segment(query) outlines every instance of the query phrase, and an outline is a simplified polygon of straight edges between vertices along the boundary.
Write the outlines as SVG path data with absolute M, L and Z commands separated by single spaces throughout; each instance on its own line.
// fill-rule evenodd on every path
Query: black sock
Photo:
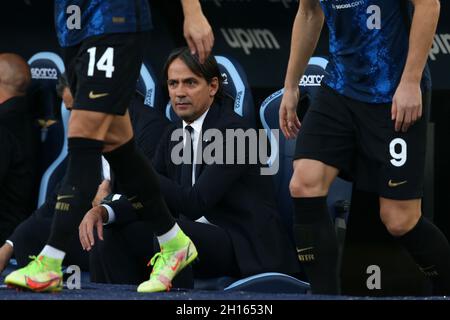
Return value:
M 139 216 L 143 219 L 151 222 L 154 233 L 158 236 L 167 232 L 174 226 L 175 222 L 164 200 L 159 187 L 159 181 L 157 176 L 149 161 L 138 148 L 136 148 L 134 139 L 132 139 L 115 150 L 104 154 L 105 158 L 108 160 L 121 188 L 131 200 Z
M 294 221 L 294 236 L 300 261 L 310 282 L 312 293 L 317 294 L 340 294 L 340 288 L 338 258 L 338 240 L 327 208 L 326 197 L 313 197 L 311 198 L 293 198 L 295 212 Z
M 450 246 L 444 234 L 432 223 L 425 218 L 421 217 L 415 227 L 406 234 L 396 239 L 407 249 L 423 273 L 433 281 L 435 293 L 450 295 Z
M 78 234 L 78 227 L 85 214 L 91 207 L 91 203 L 101 182 L 101 174 L 102 170 L 101 155 L 103 147 L 103 142 L 97 140 L 82 138 L 68 138 L 68 166 L 60 188 L 58 192 L 58 197 L 55 209 L 50 235 L 47 243 L 52 246 L 65 252 L 72 237 Z

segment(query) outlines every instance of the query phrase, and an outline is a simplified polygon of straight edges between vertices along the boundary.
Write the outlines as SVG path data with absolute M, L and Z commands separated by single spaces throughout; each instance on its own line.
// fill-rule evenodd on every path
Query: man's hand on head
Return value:
M 197 54 L 202 65 L 211 52 L 214 44 L 214 37 L 212 29 L 207 19 L 204 15 L 198 1 L 182 1 L 184 16 L 184 36 L 191 52 L 192 55 Z

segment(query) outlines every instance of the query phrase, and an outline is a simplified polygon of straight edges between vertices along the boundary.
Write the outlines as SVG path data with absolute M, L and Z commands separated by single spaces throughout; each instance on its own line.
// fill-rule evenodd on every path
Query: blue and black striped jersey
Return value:
M 329 38 L 330 62 L 327 68 L 329 74 L 324 80 L 326 84 L 342 94 L 360 101 L 372 103 L 390 103 L 392 99 L 401 77 L 406 61 L 409 44 L 409 33 L 411 22 L 410 3 L 405 0 L 320 0 L 329 32 Z
M 75 45 L 79 43 L 84 39 L 91 36 L 113 33 L 135 32 L 144 31 L 151 29 L 152 25 L 150 10 L 148 0 L 55 0 L 55 22 L 58 39 L 61 46 L 66 47 Z

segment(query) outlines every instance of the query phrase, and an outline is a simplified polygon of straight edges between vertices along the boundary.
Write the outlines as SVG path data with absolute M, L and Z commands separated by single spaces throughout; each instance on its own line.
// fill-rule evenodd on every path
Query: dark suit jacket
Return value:
M 33 193 L 33 189 L 36 179 L 35 164 L 35 148 L 32 127 L 32 121 L 28 107 L 27 101 L 25 97 L 14 97 L 0 104 L 0 150 L 1 154 L 0 159 L 0 241 L 4 241 L 16 226 L 29 215 L 34 204 Z
M 137 93 L 136 93 L 129 108 L 129 112 L 134 134 L 134 138 L 140 150 L 144 153 L 146 157 L 151 158 L 154 156 L 162 134 L 168 126 L 172 125 L 168 119 L 157 110 L 144 104 L 144 97 Z
M 203 215 L 212 223 L 226 230 L 232 239 L 237 260 L 243 276 L 264 272 L 281 272 L 293 274 L 299 272 L 299 266 L 294 247 L 289 238 L 277 210 L 270 176 L 260 176 L 259 165 L 233 165 L 210 164 L 196 165 L 196 181 L 194 186 L 184 188 L 179 184 L 181 172 L 181 165 L 175 165 L 171 159 L 172 148 L 181 141 L 171 141 L 171 134 L 177 128 L 182 128 L 181 120 L 175 128 L 171 128 L 161 137 L 161 141 L 153 162 L 155 169 L 160 173 L 160 186 L 168 206 L 174 215 L 179 214 L 194 221 Z M 213 128 L 225 133 L 225 129 L 247 129 L 245 122 L 231 110 L 218 104 L 213 104 L 204 120 L 202 131 Z M 118 214 L 124 214 L 124 206 L 117 203 L 117 207 L 113 207 L 119 220 Z M 203 149 L 209 143 L 203 141 Z

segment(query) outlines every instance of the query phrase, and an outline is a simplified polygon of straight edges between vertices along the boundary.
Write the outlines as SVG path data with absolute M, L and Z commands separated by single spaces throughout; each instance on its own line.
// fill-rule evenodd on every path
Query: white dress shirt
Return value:
M 204 121 L 209 110 L 209 107 L 202 115 L 193 122 L 189 124 L 183 120 L 183 145 L 185 145 L 187 141 L 186 140 L 186 132 L 185 128 L 188 124 L 194 129 L 191 135 L 191 139 L 193 139 L 193 148 L 192 152 L 194 153 L 193 159 L 192 174 L 192 187 L 195 183 L 195 165 L 197 162 L 197 152 L 198 148 L 199 138 L 201 136 L 202 128 Z M 207 218 L 203 216 L 195 221 L 200 223 L 213 224 L 206 219 Z
M 187 123 L 183 120 L 183 145 L 185 146 L 187 141 L 186 138 L 186 131 L 188 130 L 185 130 L 186 126 L 190 125 L 193 129 L 193 131 L 191 135 L 191 139 L 193 140 L 193 151 L 192 149 L 193 155 L 192 178 L 192 185 L 196 184 L 195 183 L 195 165 L 197 162 L 197 154 L 199 139 L 200 135 L 201 135 L 203 123 L 209 110 L 209 107 L 202 115 L 193 122 L 189 124 Z

